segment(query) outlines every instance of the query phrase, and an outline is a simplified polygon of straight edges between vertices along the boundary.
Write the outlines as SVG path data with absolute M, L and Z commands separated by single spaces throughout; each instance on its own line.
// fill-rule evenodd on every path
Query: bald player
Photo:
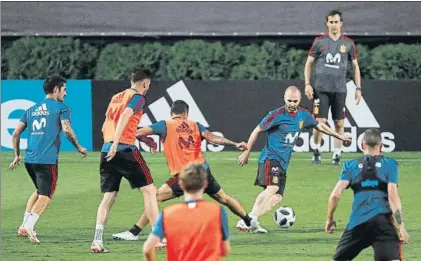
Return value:
M 285 105 L 269 112 L 265 118 L 258 124 L 251 134 L 248 141 L 248 150 L 239 156 L 237 161 L 240 166 L 247 164 L 250 153 L 259 133 L 266 132 L 268 136 L 266 145 L 261 152 L 258 163 L 258 169 L 255 184 L 264 188 L 264 189 L 257 197 L 251 212 L 249 215 L 252 219 L 251 225 L 247 227 L 242 219 L 237 224 L 237 230 L 264 233 L 268 232 L 261 227 L 257 219 L 270 210 L 282 200 L 286 182 L 286 178 L 287 168 L 289 164 L 293 147 L 303 128 L 315 128 L 324 133 L 343 141 L 348 141 L 352 138 L 341 135 L 329 128 L 326 124 L 317 122 L 309 111 L 299 105 L 301 100 L 301 92 L 296 86 L 291 86 L 286 89 L 284 96 Z

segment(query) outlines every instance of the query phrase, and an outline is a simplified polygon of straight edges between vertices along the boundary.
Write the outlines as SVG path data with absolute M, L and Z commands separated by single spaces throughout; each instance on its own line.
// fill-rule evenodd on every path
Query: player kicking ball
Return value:
M 286 183 L 287 171 L 291 156 L 292 151 L 296 141 L 303 128 L 314 128 L 328 135 L 343 141 L 350 141 L 351 137 L 341 135 L 329 128 L 326 124 L 317 122 L 308 110 L 299 106 L 301 99 L 301 92 L 296 86 L 291 86 L 286 89 L 284 97 L 285 105 L 269 112 L 267 116 L 258 124 L 251 134 L 248 141 L 248 150 L 244 151 L 238 158 L 237 161 L 240 166 L 247 164 L 250 153 L 259 133 L 266 132 L 268 136 L 266 145 L 261 152 L 258 163 L 257 177 L 254 184 L 266 188 L 257 197 L 251 212 L 248 215 L 253 219 L 249 227 L 241 219 L 237 224 L 236 228 L 242 231 L 262 233 L 267 233 L 267 230 L 263 229 L 258 222 L 258 218 L 269 211 L 282 200 Z
M 226 206 L 246 223 L 250 225 L 251 219 L 247 213 L 238 201 L 226 193 L 211 173 L 209 166 L 201 150 L 201 143 L 203 139 L 215 144 L 231 145 L 240 150 L 247 149 L 246 142 L 237 143 L 223 137 L 215 136 L 201 124 L 193 121 L 188 120 L 189 107 L 187 103 L 181 100 L 177 100 L 172 104 L 171 111 L 171 120 L 161 121 L 150 126 L 144 127 L 137 131 L 137 138 L 147 135 L 159 135 L 164 147 L 164 152 L 170 170 L 171 178 L 164 183 L 157 191 L 157 199 L 159 203 L 165 201 L 184 195 L 179 182 L 180 173 L 193 162 L 198 162 L 204 165 L 207 172 L 208 184 L 204 192 L 218 202 Z M 147 216 L 143 213 L 137 223 L 129 230 L 112 235 L 115 240 L 139 240 L 139 234 L 144 227 L 149 223 Z

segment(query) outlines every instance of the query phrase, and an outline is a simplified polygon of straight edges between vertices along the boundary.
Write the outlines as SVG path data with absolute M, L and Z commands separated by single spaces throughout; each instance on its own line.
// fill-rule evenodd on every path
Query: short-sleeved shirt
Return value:
M 221 205 L 221 218 L 222 216 L 221 223 L 222 239 L 227 241 L 230 237 L 230 233 L 228 227 L 228 216 L 226 211 Z M 163 216 L 162 211 L 158 217 L 156 224 L 151 233 L 162 239 L 165 237 L 164 232 L 163 220 Z M 187 204 L 191 203 L 196 201 L 190 200 L 192 201 L 183 201 Z
M 286 171 L 290 161 L 292 151 L 297 139 L 304 128 L 313 128 L 318 125 L 318 123 L 307 109 L 300 107 L 297 112 L 293 113 L 288 112 L 285 106 L 280 107 L 280 108 L 270 111 L 266 116 L 259 124 L 261 130 L 267 132 L 267 139 L 266 144 L 261 153 L 259 159 L 259 164 L 264 163 L 266 159 L 276 160 L 280 162 L 283 170 Z
M 391 212 L 387 192 L 375 188 L 379 186 L 379 181 L 398 184 L 398 164 L 396 160 L 388 157 L 383 157 L 375 164 L 377 180 L 367 180 L 361 181 L 363 172 L 362 171 L 363 165 L 358 158 L 356 159 L 344 162 L 343 168 L 340 175 L 339 180 L 345 180 L 350 182 L 350 185 L 358 182 L 362 182 L 361 186 L 365 187 L 370 186 L 372 189 L 355 193 L 352 210 L 347 228 L 348 230 L 353 228 L 356 226 L 365 222 L 379 214 Z M 370 154 L 365 156 L 370 157 Z
M 204 137 L 203 138 L 202 133 L 208 130 L 200 123 L 180 118 L 175 118 L 173 119 L 164 121 L 160 121 L 150 126 L 154 134 L 159 135 L 164 147 L 164 152 L 171 175 L 175 175 L 179 173 L 190 164 L 194 162 L 199 162 L 204 164 L 207 169 L 209 166 L 205 159 L 201 149 L 201 143 Z
M 48 98 L 28 109 L 21 118 L 20 121 L 26 124 L 28 133 L 28 143 L 27 148 L 25 151 L 25 156 L 24 163 L 49 164 L 57 164 L 58 156 L 61 144 L 61 133 L 62 129 L 61 120 L 70 120 L 70 110 L 68 106 L 51 98 Z
M 103 129 L 104 143 L 101 152 L 108 152 L 112 144 L 115 132 L 119 118 L 121 114 L 125 108 L 131 108 L 133 111 L 133 116 L 129 120 L 120 140 L 117 150 L 118 151 L 128 148 L 136 149 L 136 146 L 134 145 L 136 138 L 136 131 L 142 115 L 145 103 L 145 98 L 134 89 L 128 89 L 113 96 L 107 110 Z
M 314 87 L 317 91 L 324 92 L 346 92 L 346 76 L 348 68 L 348 60 L 352 60 L 357 59 L 357 51 L 353 40 L 345 35 L 341 35 L 339 39 L 335 41 L 328 35 L 324 35 L 319 37 L 316 37 L 308 54 L 316 59 L 315 69 L 315 78 Z

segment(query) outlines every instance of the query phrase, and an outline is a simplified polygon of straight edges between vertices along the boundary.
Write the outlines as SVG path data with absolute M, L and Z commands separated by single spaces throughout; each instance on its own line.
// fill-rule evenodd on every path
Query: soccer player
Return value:
M 160 202 L 182 196 L 183 192 L 178 182 L 181 171 L 193 162 L 199 162 L 205 165 L 206 170 L 208 174 L 208 184 L 205 191 L 210 197 L 229 208 L 235 214 L 240 217 L 248 224 L 250 224 L 251 219 L 237 200 L 226 194 L 211 173 L 209 166 L 200 149 L 202 138 L 212 143 L 235 146 L 238 149 L 242 150 L 246 148 L 246 142 L 236 143 L 223 137 L 215 136 L 199 123 L 187 119 L 189 107 L 187 103 L 181 100 L 176 100 L 171 107 L 171 120 L 161 121 L 150 126 L 139 129 L 137 133 L 139 137 L 154 134 L 159 135 L 163 143 L 165 156 L 167 160 L 170 173 L 172 177 L 161 186 L 158 190 L 157 196 L 158 202 Z M 129 230 L 113 235 L 114 239 L 127 240 L 139 240 L 138 233 L 147 225 L 148 219 L 143 213 L 137 223 Z
M 156 191 L 150 171 L 138 149 L 135 145 L 137 127 L 141 119 L 145 102 L 144 97 L 149 89 L 152 76 L 150 71 L 146 69 L 138 69 L 132 74 L 131 81 L 131 87 L 114 95 L 111 100 L 106 112 L 103 128 L 103 134 L 104 142 L 101 152 L 100 166 L 101 190 L 104 195 L 103 199 L 98 209 L 94 239 L 91 246 L 91 251 L 97 253 L 109 251 L 103 247 L 103 236 L 104 226 L 107 222 L 110 210 L 117 196 L 119 189 L 122 177 L 126 178 L 133 189 L 138 188 L 143 193 L 145 211 L 148 218 L 154 226 L 159 213 L 156 198 Z
M 36 190 L 28 199 L 22 224 L 18 230 L 18 236 L 27 236 L 32 243 L 39 243 L 34 227 L 42 214 L 43 214 L 50 204 L 55 191 L 58 177 L 58 158 L 61 142 L 61 131 L 63 131 L 67 138 L 75 147 L 82 157 L 86 157 L 88 150 L 80 145 L 70 123 L 70 110 L 68 106 L 63 103 L 66 95 L 66 79 L 58 75 L 53 75 L 48 77 L 44 82 L 43 87 L 46 96 L 44 100 L 25 111 L 13 133 L 13 145 L 15 157 L 9 167 L 10 170 L 15 169 L 21 160 L 20 151 L 20 137 L 23 131 L 28 127 L 28 138 L 27 147 L 24 160 L 26 169 L 36 188 Z
M 165 237 L 167 240 L 167 260 L 175 261 L 192 260 L 221 260 L 221 256 L 227 256 L 231 250 L 229 239 L 228 219 L 227 214 L 223 207 L 215 203 L 204 201 L 203 196 L 205 190 L 208 185 L 209 178 L 207 177 L 209 173 L 202 164 L 192 164 L 185 169 L 180 175 L 179 181 L 177 182 L 184 193 L 184 202 L 171 205 L 163 209 L 153 230 L 144 244 L 143 251 L 146 260 L 151 261 L 155 261 L 155 245 Z
M 357 51 L 353 40 L 341 33 L 343 23 L 341 11 L 334 10 L 329 12 L 326 18 L 326 25 L 328 29 L 328 34 L 315 38 L 308 56 L 304 71 L 305 81 L 305 94 L 309 100 L 313 100 L 313 112 L 318 122 L 326 123 L 330 107 L 335 126 L 336 132 L 343 135 L 344 131 L 345 103 L 347 94 L 346 80 L 346 76 L 348 64 L 348 59 L 351 59 L 354 72 L 354 80 L 357 87 L 355 91 L 355 100 L 358 105 L 361 99 L 361 79 L 359 66 L 357 58 Z M 313 153 L 312 164 L 321 164 L 321 159 L 320 148 L 323 134 L 318 129 L 313 129 L 313 134 L 315 146 Z M 335 140 L 332 161 L 332 165 L 339 165 L 341 154 L 343 144 L 341 140 Z M 311 84 L 311 72 L 314 62 L 316 62 L 315 71 L 314 90 Z
M 409 237 L 404 225 L 401 202 L 398 192 L 398 165 L 397 161 L 391 158 L 381 156 L 382 139 L 380 131 L 376 129 L 369 129 L 364 134 L 362 144 L 364 155 L 359 158 L 345 162 L 338 181 L 329 198 L 328 209 L 325 231 L 329 233 L 333 233 L 333 227 L 337 225 L 333 216 L 342 194 L 345 189 L 350 187 L 354 193 L 354 200 L 349 222 L 344 232 L 332 260 L 342 261 L 352 260 L 364 249 L 370 246 L 374 247 L 374 256 L 376 261 L 402 260 L 401 251 L 401 240 L 407 244 Z M 393 223 L 392 212 L 400 228 L 400 239 Z
M 260 132 L 267 132 L 268 134 L 266 146 L 262 150 L 259 158 L 257 176 L 254 184 L 266 188 L 257 197 L 251 212 L 249 215 L 253 220 L 249 228 L 241 219 L 237 224 L 237 229 L 244 231 L 267 233 L 267 231 L 260 226 L 257 220 L 259 216 L 262 216 L 280 202 L 283 196 L 286 183 L 287 171 L 291 156 L 292 151 L 296 141 L 303 128 L 316 128 L 326 134 L 341 140 L 350 140 L 351 138 L 337 133 L 322 122 L 318 122 L 314 119 L 309 111 L 299 106 L 301 99 L 301 94 L 299 89 L 295 86 L 291 86 L 286 89 L 284 97 L 285 105 L 269 112 L 267 116 L 258 124 L 251 134 L 248 141 L 248 148 L 243 154 L 239 156 L 237 161 L 240 166 L 247 164 L 251 150 Z

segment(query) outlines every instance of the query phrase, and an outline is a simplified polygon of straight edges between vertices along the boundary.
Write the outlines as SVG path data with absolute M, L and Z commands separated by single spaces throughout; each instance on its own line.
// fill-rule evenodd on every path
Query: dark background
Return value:
M 184 81 L 184 82 L 210 126 L 210 131 L 220 131 L 227 137 L 234 140 L 247 140 L 252 130 L 270 110 L 283 105 L 283 95 L 285 88 L 291 85 L 304 86 L 304 81 L 233 81 Z M 396 146 L 395 151 L 421 151 L 421 115 L 416 113 L 421 95 L 421 82 L 417 81 L 363 81 L 363 96 L 372 112 L 379 123 L 382 132 L 392 132 L 395 136 L 394 142 Z M 129 87 L 129 82 L 119 81 L 93 81 L 93 142 L 95 150 L 99 150 L 103 142 L 101 132 L 105 111 L 112 95 L 117 92 Z M 170 105 L 172 101 L 165 90 L 176 82 L 159 82 L 154 82 L 147 96 L 147 105 L 164 96 Z M 262 148 L 265 140 L 263 134 L 259 139 L 254 149 L 258 150 Z M 310 104 L 304 96 L 301 102 L 303 106 L 310 108 Z M 153 116 L 146 106 L 145 111 L 154 123 Z M 365 129 L 358 128 L 358 134 L 362 133 Z M 349 118 L 351 125 L 355 124 L 352 118 Z M 226 146 L 226 150 L 232 149 Z

